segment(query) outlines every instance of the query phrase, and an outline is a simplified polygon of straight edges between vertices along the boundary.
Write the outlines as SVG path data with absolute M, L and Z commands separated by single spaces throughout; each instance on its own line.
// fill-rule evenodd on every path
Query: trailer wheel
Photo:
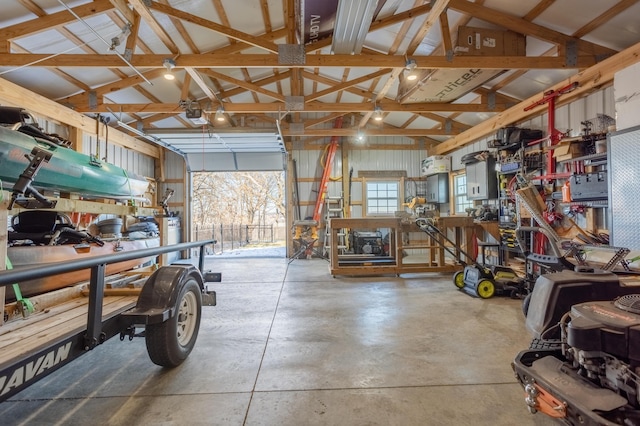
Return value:
M 463 289 L 465 285 L 464 280 L 464 271 L 457 271 L 453 276 L 453 282 L 455 286 L 459 289 Z
M 188 356 L 195 345 L 200 325 L 202 304 L 199 285 L 193 277 L 188 277 L 177 298 L 174 315 L 166 321 L 158 324 L 150 324 L 146 326 L 145 337 L 148 354 L 153 363 L 165 367 L 175 367 L 181 364 Z
M 491 298 L 495 293 L 495 285 L 491 280 L 487 279 L 481 279 L 478 283 L 476 287 L 476 292 L 480 298 L 485 299 Z

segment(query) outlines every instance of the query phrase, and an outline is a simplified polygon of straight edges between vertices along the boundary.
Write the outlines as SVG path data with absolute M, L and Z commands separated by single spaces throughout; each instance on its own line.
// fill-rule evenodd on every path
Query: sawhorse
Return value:
M 299 243 L 299 248 L 290 259 L 289 263 L 294 260 L 302 258 L 303 254 L 309 260 L 314 252 L 320 257 L 322 257 L 321 253 L 317 252 L 314 247 L 315 244 L 318 240 L 318 222 L 313 220 L 300 220 L 294 222 L 295 233 L 294 236 L 293 241 Z M 304 234 L 308 234 L 308 238 L 305 238 Z

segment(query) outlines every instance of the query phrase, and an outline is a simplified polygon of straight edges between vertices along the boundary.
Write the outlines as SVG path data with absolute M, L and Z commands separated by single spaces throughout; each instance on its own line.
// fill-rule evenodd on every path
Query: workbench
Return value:
M 462 265 L 454 262 L 440 243 L 419 229 L 413 221 L 408 221 L 395 217 L 390 218 L 332 218 L 328 224 L 331 234 L 332 241 L 336 241 L 339 230 L 346 229 L 361 231 L 365 230 L 382 231 L 383 236 L 388 233 L 388 249 L 385 255 L 339 255 L 337 248 L 331 247 L 330 254 L 330 270 L 332 275 L 347 275 L 351 276 L 372 275 L 378 275 L 426 272 L 454 272 L 462 269 Z M 457 247 L 448 247 L 455 253 L 459 253 L 458 247 L 462 247 L 464 251 L 468 251 L 472 244 L 474 232 L 474 223 L 472 218 L 464 216 L 453 216 L 436 218 L 436 222 L 439 229 L 447 234 L 450 239 L 456 243 Z

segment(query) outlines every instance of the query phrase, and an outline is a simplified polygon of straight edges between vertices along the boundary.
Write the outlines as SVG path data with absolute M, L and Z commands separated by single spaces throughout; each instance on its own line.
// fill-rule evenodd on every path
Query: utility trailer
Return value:
M 221 281 L 220 273 L 203 273 L 205 245 L 216 242 L 209 240 L 112 254 L 47 265 L 46 270 L 39 266 L 0 272 L 0 287 L 18 282 L 91 268 L 88 297 L 75 298 L 38 313 L 0 326 L 0 403 L 113 337 L 118 335 L 121 340 L 144 336 L 150 360 L 161 367 L 176 367 L 186 359 L 195 345 L 200 325 L 202 306 L 216 306 L 216 294 L 206 288 L 206 282 Z M 178 264 L 163 266 L 152 273 L 136 295 L 126 292 L 105 290 L 105 272 L 107 264 L 194 248 L 200 247 L 198 267 Z M 135 331 L 143 328 L 143 333 Z

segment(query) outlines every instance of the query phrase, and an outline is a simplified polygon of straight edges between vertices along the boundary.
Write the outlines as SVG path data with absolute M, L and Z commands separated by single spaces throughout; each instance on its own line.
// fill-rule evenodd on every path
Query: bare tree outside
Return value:
M 207 229 L 216 229 L 223 226 L 234 227 L 253 228 L 258 226 L 263 228 L 282 229 L 285 223 L 285 194 L 284 171 L 276 172 L 199 172 L 193 173 L 193 203 L 192 216 L 194 225 L 200 230 Z M 242 236 L 249 242 L 249 237 Z

